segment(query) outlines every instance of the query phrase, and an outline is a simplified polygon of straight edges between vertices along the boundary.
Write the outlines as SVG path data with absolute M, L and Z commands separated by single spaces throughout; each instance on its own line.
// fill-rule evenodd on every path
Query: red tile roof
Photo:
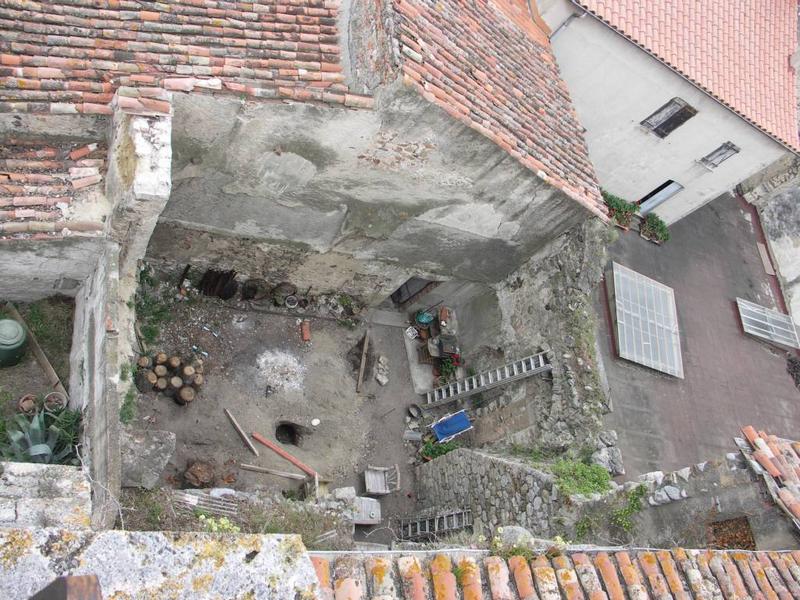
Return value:
M 340 599 L 425 600 L 429 598 L 483 600 L 617 600 L 650 598 L 688 600 L 763 598 L 800 599 L 800 552 L 760 552 L 693 550 L 679 548 L 671 550 L 621 550 L 569 552 L 551 558 L 541 553 L 528 560 L 522 556 L 512 556 L 507 560 L 475 551 L 379 555 L 312 555 L 320 590 L 316 596 L 321 600 Z
M 638 0 L 572 0 L 577 4 L 704 90 L 748 121 L 794 150 L 799 151 L 795 81 L 795 74 L 790 65 L 790 57 L 797 48 L 797 0 L 711 0 L 703 2 L 696 0 L 672 0 L 668 2 L 653 2 Z
M 537 16 L 529 13 L 531 3 L 517 0 L 476 0 L 469 2 L 454 0 L 394 0 L 399 17 L 396 29 L 402 60 L 402 70 L 407 81 L 426 98 L 466 125 L 492 140 L 527 167 L 603 218 L 606 213 L 584 139 L 583 130 L 574 111 L 568 91 L 562 80 L 545 31 Z
M 99 231 L 104 227 L 100 222 L 88 222 L 72 219 L 72 210 L 86 192 L 102 185 L 105 168 L 106 149 L 102 143 L 53 143 L 20 139 L 7 139 L 0 146 L 0 238 L 43 238 L 62 237 L 64 230 L 81 231 Z
M 123 89 L 117 104 L 134 112 L 164 113 L 169 111 L 157 88 L 174 91 L 235 92 L 253 97 L 326 102 L 361 108 L 372 107 L 373 98 L 352 93 L 344 81 L 337 23 L 339 0 L 268 0 L 252 3 L 217 0 L 175 0 L 143 3 L 137 0 L 0 0 L 0 112 L 67 113 L 112 113 L 110 104 L 116 90 Z M 402 70 L 409 82 L 427 98 L 510 153 L 519 162 L 599 216 L 606 215 L 580 125 L 550 49 L 546 27 L 537 14 L 531 14 L 530 3 L 520 0 L 481 0 L 468 4 L 455 0 L 396 0 L 398 40 L 403 58 Z
M 764 431 L 757 431 L 751 426 L 744 426 L 742 431 L 750 448 L 742 448 L 753 469 L 763 474 L 769 491 L 776 503 L 794 522 L 796 527 L 800 530 L 800 442 L 785 440 Z
M 121 86 L 234 92 L 260 98 L 283 98 L 370 107 L 373 99 L 351 93 L 344 83 L 338 41 L 338 0 L 271 0 L 249 3 L 218 0 L 174 0 L 162 2 L 142 2 L 135 0 L 49 0 L 43 3 L 29 0 L 2 0 L 0 15 L 0 112 L 111 113 L 109 105 L 115 89 Z

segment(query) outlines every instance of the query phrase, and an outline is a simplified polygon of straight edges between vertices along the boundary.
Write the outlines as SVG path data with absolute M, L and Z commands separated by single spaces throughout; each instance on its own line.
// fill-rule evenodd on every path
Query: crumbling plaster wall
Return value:
M 800 200 L 800 159 L 793 157 L 780 162 L 743 182 L 739 188 L 748 202 L 752 203 L 758 208 L 763 228 L 789 310 L 795 320 L 800 319 L 800 211 L 798 207 Z
M 237 99 L 197 95 L 176 97 L 173 130 L 173 193 L 160 222 L 160 227 L 193 229 L 212 234 L 246 238 L 260 245 L 268 264 L 273 250 L 292 248 L 296 283 L 300 288 L 318 283 L 320 271 L 309 267 L 312 254 L 348 256 L 355 274 L 368 274 L 376 261 L 405 274 L 387 278 L 388 286 L 375 296 L 387 296 L 404 280 L 406 273 L 487 282 L 500 280 L 551 239 L 589 216 L 588 212 L 517 163 L 501 149 L 398 83 L 381 87 L 374 110 L 354 110 L 293 103 L 246 103 Z M 234 257 L 218 256 L 235 267 Z

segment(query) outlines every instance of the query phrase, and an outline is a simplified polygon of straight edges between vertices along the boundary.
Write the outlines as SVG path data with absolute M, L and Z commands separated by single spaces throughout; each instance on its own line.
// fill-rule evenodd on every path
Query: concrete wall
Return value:
M 118 339 L 121 332 L 117 329 L 118 285 L 118 249 L 115 244 L 107 242 L 91 276 L 85 283 L 76 297 L 75 317 L 70 362 L 70 406 L 83 412 L 83 429 L 81 455 L 91 477 L 93 506 L 92 525 L 96 527 L 112 527 L 118 512 L 117 498 L 120 487 L 119 413 L 120 402 L 119 375 L 122 361 L 118 351 Z
M 795 320 L 800 320 L 800 209 L 800 159 L 795 158 L 781 161 L 771 168 L 743 182 L 741 188 L 745 198 L 758 208 L 760 217 L 771 255 L 789 311 Z
M 417 468 L 418 496 L 418 510 L 432 512 L 456 509 L 472 509 L 475 531 L 491 535 L 497 527 L 505 525 L 518 525 L 527 529 L 537 536 L 546 537 L 552 533 L 551 519 L 558 507 L 558 493 L 555 488 L 553 476 L 516 461 L 473 450 L 460 448 Z
M 539 0 L 540 11 L 554 32 L 551 41 L 563 77 L 568 87 L 580 119 L 586 130 L 589 150 L 601 187 L 630 201 L 637 201 L 670 178 L 684 186 L 683 190 L 659 206 L 655 211 L 668 223 L 673 223 L 788 153 L 786 149 L 708 96 L 639 48 L 588 14 L 568 21 L 571 3 L 566 0 Z M 658 137 L 639 124 L 673 97 L 680 97 L 697 110 L 697 114 L 664 138 Z M 728 140 L 742 150 L 713 170 L 696 162 Z
M 435 274 L 440 277 L 488 282 L 502 279 L 536 250 L 574 224 L 588 218 L 588 212 L 517 163 L 501 149 L 398 83 L 381 88 L 375 111 L 285 103 L 244 104 L 237 99 L 197 95 L 176 97 L 173 127 L 173 194 L 159 223 L 166 228 L 180 227 L 219 236 L 246 238 L 265 255 L 264 269 L 288 251 L 293 254 L 293 283 L 301 287 L 318 283 L 328 267 L 314 264 L 315 256 L 341 256 L 332 260 L 351 262 L 353 272 L 369 272 L 371 263 L 402 273 L 379 292 L 386 297 L 410 275 Z M 217 256 L 235 267 L 237 256 Z M 368 283 L 362 291 L 366 296 L 374 293 Z M 167 249 L 161 245 L 158 252 L 167 259 Z

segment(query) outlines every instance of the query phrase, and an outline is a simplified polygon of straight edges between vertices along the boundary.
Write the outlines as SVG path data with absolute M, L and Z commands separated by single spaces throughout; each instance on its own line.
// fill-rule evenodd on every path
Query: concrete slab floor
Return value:
M 609 248 L 610 258 L 674 289 L 681 337 L 685 377 L 683 381 L 616 357 L 603 285 L 599 286 L 594 300 L 600 317 L 598 338 L 613 403 L 613 412 L 606 416 L 605 425 L 618 431 L 627 477 L 654 470 L 673 470 L 735 451 L 732 439 L 743 425 L 750 424 L 796 440 L 800 421 L 800 394 L 786 370 L 786 353 L 743 334 L 735 304 L 738 296 L 774 309 L 778 303 L 757 251 L 753 217 L 746 204 L 731 196 L 722 196 L 670 228 L 671 240 L 659 247 L 641 238 L 634 232 L 622 233 L 619 240 Z
M 413 508 L 414 471 L 408 462 L 416 450 L 402 440 L 407 406 L 419 400 L 411 388 L 401 328 L 372 325 L 370 348 L 374 358 L 382 354 L 389 358 L 389 384 L 382 388 L 368 372 L 360 395 L 355 392 L 359 352 L 352 352 L 363 335 L 365 326 L 352 330 L 328 319 L 311 319 L 311 344 L 301 342 L 298 318 L 234 308 L 216 300 L 198 299 L 190 304 L 176 304 L 171 321 L 162 328 L 162 350 L 183 355 L 194 344 L 210 355 L 204 360 L 206 382 L 195 401 L 184 407 L 163 396 L 149 392 L 140 404 L 139 414 L 152 420 L 152 427 L 174 431 L 177 437 L 176 451 L 163 476 L 164 486 L 180 485 L 180 476 L 192 460 L 206 460 L 215 464 L 219 485 L 250 491 L 261 490 L 274 492 L 299 488 L 297 482 L 275 476 L 238 469 L 238 463 L 248 463 L 283 471 L 300 472 L 264 446 L 257 445 L 261 456 L 256 457 L 244 446 L 222 411 L 229 407 L 247 432 L 256 431 L 276 442 L 276 427 L 283 422 L 298 424 L 303 434 L 298 446 L 285 443 L 279 445 L 332 481 L 330 488 L 355 486 L 358 493 L 364 492 L 362 472 L 366 465 L 400 466 L 403 491 L 381 498 L 383 518 L 409 513 Z M 317 428 L 312 425 L 313 418 L 321 420 Z

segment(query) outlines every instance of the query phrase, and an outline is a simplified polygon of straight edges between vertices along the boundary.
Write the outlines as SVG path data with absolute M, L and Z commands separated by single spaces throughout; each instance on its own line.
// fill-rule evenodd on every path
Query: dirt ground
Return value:
M 200 297 L 188 302 L 174 304 L 169 322 L 162 325 L 158 344 L 152 350 L 189 356 L 194 345 L 205 363 L 205 383 L 194 403 L 181 407 L 171 399 L 151 392 L 140 395 L 136 426 L 170 430 L 177 434 L 176 451 L 162 478 L 165 486 L 181 487 L 181 475 L 192 460 L 210 461 L 215 467 L 216 485 L 249 491 L 297 490 L 298 482 L 273 475 L 250 472 L 238 468 L 239 463 L 248 463 L 283 471 L 300 473 L 295 467 L 258 443 L 260 456 L 256 457 L 246 448 L 222 411 L 228 407 L 248 433 L 257 432 L 276 442 L 276 428 L 287 421 L 296 425 L 302 434 L 297 446 L 279 441 L 279 445 L 331 481 L 330 487 L 355 486 L 358 493 L 363 492 L 362 472 L 367 464 L 383 466 L 399 465 L 402 490 L 380 499 L 385 523 L 389 517 L 409 514 L 413 509 L 413 468 L 409 463 L 417 449 L 402 440 L 408 405 L 420 401 L 411 388 L 401 328 L 374 326 L 371 331 L 371 363 L 381 354 L 389 358 L 389 383 L 382 388 L 369 372 L 360 395 L 355 393 L 359 354 L 357 348 L 366 328 L 363 324 L 352 329 L 333 319 L 311 318 L 311 344 L 301 341 L 299 318 L 247 308 L 244 304 Z M 386 541 L 389 531 L 378 527 L 358 533 L 373 541 Z
M 69 386 L 69 357 L 72 340 L 74 309 L 74 302 L 71 298 L 61 297 L 52 297 L 30 304 L 16 304 L 17 309 L 26 321 L 65 387 Z M 42 396 L 51 391 L 43 372 L 29 347 L 19 364 L 0 370 L 0 410 L 3 416 L 8 416 L 16 412 L 16 402 L 22 395 L 31 394 Z M 0 318 L 8 318 L 3 309 L 6 303 L 0 300 Z

